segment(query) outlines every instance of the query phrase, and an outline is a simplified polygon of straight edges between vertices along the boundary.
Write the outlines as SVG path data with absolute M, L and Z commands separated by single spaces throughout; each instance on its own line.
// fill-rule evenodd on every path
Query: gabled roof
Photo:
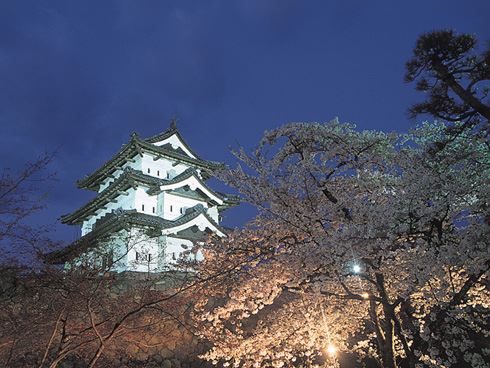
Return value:
M 163 228 L 163 234 L 173 234 L 195 225 L 199 226 L 198 224 L 199 220 L 203 220 L 206 224 L 206 228 L 209 228 L 219 236 L 225 236 L 226 233 L 224 229 L 217 223 L 206 213 L 206 209 L 200 204 L 199 204 L 191 208 L 187 209 L 185 215 L 178 218 L 173 221 L 168 221 L 171 222 L 167 226 Z
M 68 224 L 81 224 L 87 216 L 91 215 L 101 207 L 117 198 L 123 192 L 132 187 L 142 184 L 149 187 L 148 194 L 153 195 L 167 190 L 171 193 L 177 195 L 184 195 L 177 190 L 189 184 L 195 185 L 204 196 L 217 203 L 219 210 L 223 210 L 238 204 L 240 199 L 236 196 L 231 196 L 216 192 L 207 186 L 199 177 L 196 170 L 189 168 L 182 173 L 171 179 L 164 179 L 154 177 L 128 167 L 126 167 L 121 175 L 111 183 L 93 199 L 72 213 L 61 216 L 61 222 Z M 191 179 L 194 183 L 189 183 Z
M 77 186 L 84 189 L 97 190 L 100 183 L 110 174 L 129 160 L 139 154 L 141 155 L 146 152 L 157 157 L 166 158 L 177 162 L 181 162 L 195 168 L 212 171 L 223 166 L 223 164 L 216 162 L 203 160 L 199 158 L 193 158 L 177 150 L 162 146 L 157 146 L 145 140 L 140 139 L 136 133 L 133 133 L 129 142 L 123 146 L 115 155 L 98 169 L 91 174 L 82 179 L 77 181 Z
M 129 188 L 134 187 L 138 184 L 145 184 L 149 187 L 161 184 L 164 180 L 144 174 L 131 168 L 125 168 L 123 173 L 113 182 L 92 200 L 77 210 L 70 214 L 61 216 L 61 222 L 69 224 L 81 224 L 87 216 L 91 214 L 105 204 L 110 202 L 120 195 Z
M 172 179 L 159 183 L 156 185 L 152 186 L 148 192 L 150 194 L 155 194 L 164 191 L 174 190 L 185 186 L 189 186 L 193 190 L 198 189 L 206 196 L 221 206 L 224 202 L 224 198 L 220 195 L 214 191 L 203 182 L 195 169 L 189 168 L 183 172 Z
M 175 149 L 193 158 L 200 159 L 197 154 L 193 151 L 185 141 L 176 127 L 175 124 L 171 124 L 169 128 L 163 132 L 148 138 L 144 141 L 154 144 L 164 141 L 168 140 L 175 135 L 185 150 L 179 148 Z M 170 144 L 166 144 L 162 146 L 171 146 Z
M 209 201 L 209 197 L 203 193 L 199 190 L 193 191 L 185 187 L 181 187 L 167 192 L 170 194 L 182 197 L 188 198 L 195 199 L 199 201 L 205 201 L 205 202 Z M 220 212 L 235 206 L 239 204 L 241 200 L 238 196 L 221 193 L 215 191 L 216 194 L 220 196 L 223 200 L 223 204 L 218 204 L 217 207 Z
M 134 210 L 117 210 L 104 216 L 95 223 L 93 230 L 82 237 L 65 248 L 45 255 L 46 262 L 56 264 L 65 262 L 90 249 L 98 246 L 100 241 L 107 239 L 110 235 L 133 225 L 137 225 L 150 228 L 161 232 L 168 235 L 173 234 L 196 225 L 202 219 L 206 224 L 206 228 L 209 228 L 219 236 L 225 236 L 225 230 L 210 217 L 203 206 L 199 204 L 188 209 L 184 215 L 172 221 L 162 219 L 161 217 L 147 214 L 139 213 Z

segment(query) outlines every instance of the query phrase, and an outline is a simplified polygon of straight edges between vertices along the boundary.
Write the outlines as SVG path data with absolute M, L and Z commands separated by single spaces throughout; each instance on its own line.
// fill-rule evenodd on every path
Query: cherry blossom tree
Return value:
M 408 134 L 389 134 L 371 131 L 359 131 L 352 125 L 333 121 L 329 123 L 292 123 L 266 133 L 255 151 L 249 154 L 242 149 L 235 153 L 245 166 L 222 172 L 222 179 L 239 190 L 248 201 L 260 209 L 259 215 L 247 228 L 220 241 L 215 239 L 204 246 L 205 261 L 197 266 L 201 277 L 205 278 L 225 270 L 220 277 L 213 277 L 206 294 L 197 306 L 202 335 L 213 344 L 204 357 L 215 363 L 242 367 L 340 365 L 345 359 L 354 357 L 369 366 L 390 367 L 485 367 L 488 360 L 490 296 L 488 275 L 490 256 L 488 247 L 490 214 L 488 206 L 489 192 L 490 156 L 488 143 L 478 136 L 465 132 L 447 141 L 444 124 L 426 124 Z M 448 141 L 442 150 L 429 150 L 434 142 Z
M 4 271 L 34 262 L 37 256 L 47 251 L 52 244 L 46 236 L 48 229 L 44 227 L 34 226 L 26 221 L 45 207 L 46 193 L 39 187 L 45 187 L 54 178 L 54 174 L 49 171 L 49 165 L 53 157 L 51 154 L 44 154 L 35 160 L 27 163 L 19 171 L 11 168 L 2 168 L 0 174 L 0 269 Z
M 135 351 L 149 354 L 159 346 L 165 346 L 170 340 L 165 338 L 176 332 L 177 328 L 185 323 L 185 314 L 190 307 L 192 279 L 183 272 L 168 272 L 164 281 L 155 278 L 133 279 L 112 272 L 112 262 L 93 262 L 97 260 L 108 259 L 118 263 L 118 258 L 113 259 L 112 246 L 91 247 L 94 244 L 83 244 L 93 249 L 92 253 L 81 256 L 65 269 L 49 264 L 51 257 L 46 253 L 57 246 L 47 237 L 47 230 L 30 224 L 27 220 L 45 207 L 45 195 L 42 190 L 53 176 L 49 171 L 50 155 L 45 155 L 19 170 L 4 169 L 0 175 L 0 367 L 24 367 L 55 368 L 60 366 L 64 360 L 74 357 L 85 362 L 87 367 L 120 365 L 112 361 L 122 356 L 132 358 Z M 129 236 L 125 239 L 128 250 L 142 239 L 136 236 Z

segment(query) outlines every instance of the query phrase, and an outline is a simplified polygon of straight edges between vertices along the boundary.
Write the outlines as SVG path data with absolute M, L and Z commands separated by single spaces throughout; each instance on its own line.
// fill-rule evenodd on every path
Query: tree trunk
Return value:
M 384 318 L 381 324 L 382 330 L 384 337 L 384 343 L 381 352 L 384 368 L 397 368 L 395 356 L 395 349 L 394 345 L 395 341 L 395 333 L 394 312 L 393 307 L 390 303 L 389 299 L 384 286 L 384 276 L 380 273 L 376 273 L 375 275 L 377 287 L 382 300 L 383 314 Z
M 397 368 L 394 351 L 395 352 L 394 340 L 395 334 L 395 327 L 393 317 L 392 308 L 388 306 L 383 306 L 384 316 L 385 314 L 385 319 L 383 322 L 383 326 L 385 338 L 385 342 L 383 355 L 384 367 L 387 368 Z
M 484 104 L 479 100 L 470 92 L 465 89 L 457 82 L 452 74 L 450 74 L 446 66 L 441 63 L 441 62 L 436 60 L 434 63 L 434 68 L 441 78 L 461 99 L 489 121 L 490 121 L 490 107 Z
M 416 364 L 418 360 L 415 355 L 414 352 L 413 347 L 415 343 L 415 341 L 410 347 L 407 340 L 403 333 L 402 326 L 398 318 L 398 316 L 394 315 L 393 318 L 395 328 L 395 332 L 401 342 L 406 355 L 408 360 L 408 367 L 411 368 L 415 368 Z M 411 340 L 415 340 L 415 335 Z

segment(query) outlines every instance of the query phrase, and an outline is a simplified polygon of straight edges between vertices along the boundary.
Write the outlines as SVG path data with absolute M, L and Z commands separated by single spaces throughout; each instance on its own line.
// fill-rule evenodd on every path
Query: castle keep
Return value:
M 94 199 L 72 213 L 61 217 L 62 223 L 81 226 L 81 238 L 62 250 L 49 254 L 51 263 L 83 263 L 116 271 L 159 272 L 174 268 L 179 257 L 198 259 L 200 255 L 191 251 L 194 243 L 205 239 L 207 235 L 213 233 L 219 236 L 225 236 L 225 230 L 219 225 L 222 211 L 238 203 L 236 197 L 216 192 L 207 185 L 206 181 L 222 164 L 201 159 L 184 141 L 173 121 L 167 131 L 143 140 L 134 132 L 130 140 L 112 158 L 91 174 L 77 182 L 78 188 L 96 191 L 97 195 Z

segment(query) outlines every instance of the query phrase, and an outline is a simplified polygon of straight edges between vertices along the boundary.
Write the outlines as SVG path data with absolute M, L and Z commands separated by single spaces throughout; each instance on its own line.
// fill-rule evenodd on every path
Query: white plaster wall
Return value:
M 168 193 L 164 193 L 163 200 L 163 215 L 165 219 L 170 220 L 174 220 L 179 217 L 183 215 L 180 211 L 181 208 L 185 208 L 183 212 L 185 215 L 185 209 L 188 208 L 193 207 L 198 204 L 202 204 L 205 208 L 208 206 L 206 202 L 197 200 L 196 199 L 179 196 Z M 172 205 L 172 211 L 170 210 Z
M 174 149 L 179 148 L 180 148 L 189 156 L 193 158 L 196 158 L 185 146 L 175 134 L 164 140 L 157 142 L 154 143 L 154 145 L 159 146 L 166 145 L 164 144 L 170 143 Z
M 141 171 L 142 163 L 142 157 L 139 155 L 137 155 L 133 157 L 131 161 L 128 161 L 124 163 L 121 167 L 112 172 L 110 176 L 105 179 L 100 185 L 99 189 L 99 193 L 109 186 L 110 182 L 111 183 L 121 175 L 126 167 L 130 167 L 134 169 L 135 170 Z
M 164 192 L 157 194 L 157 208 L 156 215 L 160 217 L 164 218 L 164 197 L 165 193 Z
M 208 208 L 207 213 L 215 222 L 219 224 L 219 215 L 218 208 L 217 206 L 213 206 Z
M 111 246 L 113 247 L 114 257 L 113 259 L 114 263 L 111 269 L 116 272 L 122 272 L 127 270 L 128 258 L 128 250 L 127 243 L 128 233 L 125 229 L 115 234 L 111 239 Z
M 165 252 L 164 254 L 165 258 L 165 263 L 169 265 L 175 264 L 179 258 L 182 252 L 192 249 L 193 245 L 192 241 L 185 239 L 171 237 L 167 235 L 166 240 Z
M 126 239 L 127 231 L 123 230 L 115 234 L 106 242 L 102 243 L 96 248 L 82 254 L 64 265 L 65 269 L 70 269 L 73 267 L 80 267 L 81 265 L 92 266 L 95 268 L 100 268 L 100 271 L 108 271 L 107 269 L 102 269 L 102 263 L 103 265 L 102 257 L 108 254 L 112 251 L 113 258 L 112 259 L 113 263 L 110 271 L 121 272 L 127 270 L 127 249 L 125 239 Z
M 157 215 L 157 201 L 158 195 L 149 195 L 147 192 L 148 188 L 143 186 L 136 187 L 135 196 L 135 207 L 138 212 L 153 215 Z M 144 210 L 142 209 L 144 204 Z
M 116 203 L 110 202 L 106 204 L 104 208 L 100 208 L 96 213 L 96 214 L 90 217 L 85 221 L 83 222 L 82 229 L 82 236 L 91 231 L 93 226 L 96 221 L 108 213 L 120 208 L 126 210 L 135 209 L 135 196 L 136 194 L 134 188 L 129 188 L 127 191 L 128 195 L 120 195 L 115 198 Z
M 131 231 L 131 235 L 128 239 L 127 244 L 127 257 L 126 270 L 140 272 L 157 272 L 162 268 L 161 260 L 164 256 L 165 245 L 163 236 L 150 238 L 144 231 L 145 230 L 133 228 Z M 145 260 L 137 260 L 137 251 L 141 256 L 151 254 L 151 258 L 149 262 Z
M 141 170 L 144 174 L 164 179 L 171 179 L 186 170 L 190 166 L 180 163 L 174 166 L 172 164 L 176 162 L 168 159 L 160 158 L 154 161 L 154 156 L 144 152 L 142 159 Z

